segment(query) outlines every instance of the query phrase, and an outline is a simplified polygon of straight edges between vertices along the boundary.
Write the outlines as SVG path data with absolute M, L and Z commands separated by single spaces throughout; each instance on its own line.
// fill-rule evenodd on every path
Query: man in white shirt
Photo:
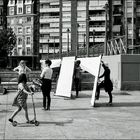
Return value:
M 45 66 L 46 65 L 43 69 L 41 74 L 40 77 L 42 80 L 42 88 L 41 86 L 43 97 L 43 110 L 49 110 L 50 110 L 51 98 L 50 94 L 52 82 L 51 78 L 52 79 L 53 70 L 50 68 L 50 66 L 52 63 L 48 58 L 45 62 Z M 48 101 L 47 102 L 47 109 L 46 108 L 46 96 Z

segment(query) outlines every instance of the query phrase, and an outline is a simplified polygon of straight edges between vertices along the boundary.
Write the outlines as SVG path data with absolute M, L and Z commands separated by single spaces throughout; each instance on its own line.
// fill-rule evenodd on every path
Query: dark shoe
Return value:
M 12 124 L 13 123 L 13 119 L 9 118 L 9 120 Z

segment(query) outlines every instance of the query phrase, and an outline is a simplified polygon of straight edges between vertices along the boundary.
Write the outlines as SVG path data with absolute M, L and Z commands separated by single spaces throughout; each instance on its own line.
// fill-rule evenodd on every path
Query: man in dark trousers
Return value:
M 51 100 L 50 92 L 51 92 L 52 81 L 52 77 L 53 71 L 51 67 L 50 69 L 50 65 L 52 64 L 51 60 L 47 59 L 46 61 L 45 59 L 45 67 L 44 67 L 40 76 L 40 77 L 42 80 L 42 87 L 41 87 L 43 95 L 43 110 L 48 110 L 50 110 Z M 46 96 L 47 98 L 47 109 L 46 108 Z
M 78 59 L 75 63 L 74 74 L 74 81 L 76 93 L 76 97 L 80 96 L 79 95 L 79 92 L 81 84 L 81 69 L 80 65 L 81 61 L 79 60 Z
M 104 88 L 107 93 L 108 91 L 109 99 L 108 105 L 112 105 L 112 93 L 111 93 L 113 89 L 113 85 L 111 80 L 110 79 L 110 70 L 108 66 L 106 66 L 108 65 L 103 63 L 105 62 L 101 61 L 102 62 L 102 66 L 104 69 L 104 73 L 100 76 L 98 77 L 100 78 L 104 77 L 104 80 L 100 83 L 98 84 L 97 89 L 96 99 L 98 100 L 100 95 L 100 89 L 103 88 Z

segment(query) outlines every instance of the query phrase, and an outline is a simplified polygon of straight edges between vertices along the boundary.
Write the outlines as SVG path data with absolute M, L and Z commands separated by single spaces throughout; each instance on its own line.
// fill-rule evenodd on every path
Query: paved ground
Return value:
M 102 91 L 100 100 L 96 102 L 96 108 L 91 107 L 90 102 L 92 91 L 82 91 L 79 98 L 75 99 L 65 99 L 61 97 L 57 97 L 52 95 L 52 105 L 50 111 L 42 111 L 42 94 L 37 92 L 34 96 L 35 104 L 36 105 L 37 119 L 41 125 L 37 126 L 30 124 L 30 125 L 25 123 L 14 127 L 8 122 L 8 118 L 15 108 L 11 106 L 14 96 L 15 92 L 11 92 L 6 95 L 0 95 L 0 139 L 140 139 L 140 91 L 126 92 L 113 92 L 113 98 L 114 102 L 113 106 L 106 106 L 106 102 L 108 102 L 108 98 L 107 94 Z M 30 120 L 33 118 L 33 110 L 32 105 L 31 98 L 29 95 L 28 103 Z M 24 111 L 22 110 L 15 119 L 19 122 L 25 122 Z

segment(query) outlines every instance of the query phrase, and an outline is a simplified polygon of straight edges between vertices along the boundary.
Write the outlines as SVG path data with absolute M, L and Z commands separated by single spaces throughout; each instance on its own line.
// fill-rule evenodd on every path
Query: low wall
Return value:
M 114 55 L 110 56 L 103 56 L 102 60 L 108 63 L 109 67 L 111 71 L 111 79 L 113 83 L 114 89 L 119 90 L 140 90 L 140 55 Z M 87 73 L 82 73 L 82 79 L 81 83 L 82 87 L 82 90 L 88 90 L 93 88 L 94 77 L 91 74 Z M 1 81 L 4 82 L 4 81 L 8 82 L 13 78 L 17 77 L 17 74 L 14 72 L 0 72 Z M 32 81 L 32 79 L 37 78 L 40 76 L 41 71 L 35 71 L 31 73 L 30 72 L 29 81 Z M 54 84 L 56 84 L 55 82 L 57 81 L 59 74 L 59 69 L 54 69 L 55 73 L 53 75 L 54 80 Z M 100 76 L 103 72 L 103 68 L 101 67 Z
M 128 90 L 140 90 L 140 55 L 123 55 L 122 54 L 121 59 L 122 73 L 121 71 L 122 80 L 121 89 Z
M 111 71 L 111 79 L 113 83 L 114 89 L 121 90 L 140 90 L 140 55 L 113 55 L 111 56 L 103 56 L 103 61 L 106 61 L 109 65 L 109 67 Z M 102 73 L 102 68 L 101 71 Z

